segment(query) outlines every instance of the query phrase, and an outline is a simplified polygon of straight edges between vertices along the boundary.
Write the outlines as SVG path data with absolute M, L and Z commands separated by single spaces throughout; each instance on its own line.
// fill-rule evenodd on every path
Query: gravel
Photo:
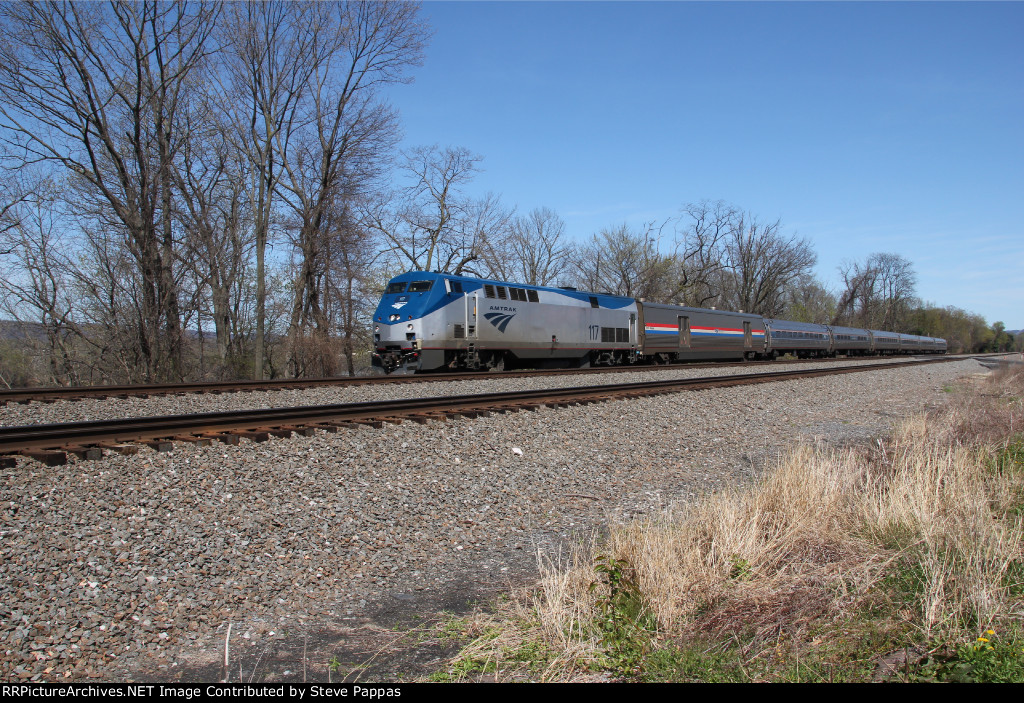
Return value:
M 943 364 L 663 396 L 443 422 L 343 428 L 336 433 L 231 446 L 175 444 L 173 452 L 112 455 L 51 468 L 23 459 L 0 473 L 0 675 L 3 680 L 116 680 L 180 665 L 192 652 L 222 644 L 228 622 L 246 640 L 257 641 L 298 622 L 334 622 L 359 614 L 376 601 L 439 588 L 456 574 L 471 570 L 482 580 L 500 581 L 538 547 L 549 547 L 573 532 L 649 514 L 754 476 L 788 445 L 801 438 L 841 444 L 885 434 L 893 418 L 940 404 L 954 378 L 985 370 L 975 361 L 966 360 Z M 63 403 L 5 407 L 2 421 L 11 424 L 145 414 L 477 392 L 509 384 L 508 391 L 552 382 L 537 379 L 309 391 Z M 719 369 L 666 371 L 674 375 L 716 375 Z M 599 383 L 594 376 L 581 376 L 580 385 Z
M 589 374 L 511 378 L 488 377 L 485 373 L 476 380 L 452 382 L 421 382 L 405 384 L 373 384 L 347 387 L 332 386 L 239 393 L 116 398 L 90 398 L 76 401 L 60 400 L 49 403 L 9 404 L 0 407 L 0 426 L 10 426 L 209 412 L 362 402 L 376 402 L 393 399 L 477 394 L 507 391 L 520 391 L 549 388 L 648 382 L 660 379 L 687 378 L 771 371 L 771 366 L 751 366 L 724 364 L 719 368 L 689 368 L 683 367 L 605 374 Z M 879 363 L 878 359 L 849 359 L 834 363 L 843 367 Z M 791 370 L 820 367 L 820 362 L 780 365 L 780 369 Z M 891 363 L 902 363 L 902 358 Z

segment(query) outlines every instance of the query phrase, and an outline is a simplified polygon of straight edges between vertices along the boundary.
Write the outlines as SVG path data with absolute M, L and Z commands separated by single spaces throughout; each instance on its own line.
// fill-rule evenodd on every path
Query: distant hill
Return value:
M 16 343 L 28 340 L 43 341 L 47 340 L 46 329 L 40 323 L 30 322 L 23 322 L 0 319 L 0 341 L 5 341 Z M 198 339 L 198 333 L 194 330 L 184 330 L 184 334 L 187 338 Z M 203 331 L 204 338 L 210 340 L 216 340 L 216 333 L 212 331 Z
M 0 320 L 0 341 L 8 341 L 16 343 L 30 339 L 38 341 L 46 340 L 46 335 L 44 327 L 38 323 L 24 322 L 20 322 L 8 320 Z

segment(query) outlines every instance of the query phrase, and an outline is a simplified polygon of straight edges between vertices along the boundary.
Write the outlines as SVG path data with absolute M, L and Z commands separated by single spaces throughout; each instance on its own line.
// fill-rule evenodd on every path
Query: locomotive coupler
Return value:
M 386 374 L 390 374 L 407 363 L 414 362 L 419 358 L 419 352 L 415 350 L 409 350 L 400 352 L 396 351 L 374 352 L 372 358 L 374 365 L 379 365 Z

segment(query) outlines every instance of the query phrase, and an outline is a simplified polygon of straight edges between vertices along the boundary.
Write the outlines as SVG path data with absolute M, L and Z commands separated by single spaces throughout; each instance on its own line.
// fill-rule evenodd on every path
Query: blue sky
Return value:
M 671 217 L 686 203 L 719 198 L 768 220 L 782 219 L 785 231 L 811 240 L 819 257 L 816 275 L 832 288 L 839 288 L 837 265 L 882 251 L 899 253 L 915 263 L 919 296 L 931 303 L 961 307 L 1018 330 L 1024 322 L 1024 3 L 963 3 L 427 2 L 422 9 L 435 34 L 413 84 L 389 90 L 388 99 L 400 110 L 406 145 L 463 146 L 485 158 L 471 190 L 494 193 L 523 213 L 544 205 L 558 211 L 572 237 L 582 239 L 603 228 Z

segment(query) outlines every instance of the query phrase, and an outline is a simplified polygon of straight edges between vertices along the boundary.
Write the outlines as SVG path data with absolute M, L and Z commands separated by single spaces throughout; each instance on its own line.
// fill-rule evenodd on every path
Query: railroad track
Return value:
M 0 427 L 0 461 L 9 466 L 14 464 L 13 454 L 27 456 L 50 465 L 64 464 L 69 453 L 88 459 L 100 459 L 105 450 L 126 453 L 137 453 L 139 442 L 163 451 L 171 450 L 175 441 L 207 443 L 216 441 L 237 445 L 242 438 L 263 442 L 273 436 L 287 438 L 296 433 L 309 436 L 319 430 L 332 431 L 347 425 L 367 425 L 380 427 L 385 423 L 409 421 L 422 423 L 462 416 L 475 417 L 495 413 L 601 402 L 615 399 L 643 397 L 683 391 L 781 381 L 948 362 L 958 360 L 952 356 L 922 360 L 820 368 L 632 383 L 370 402 L 250 410 L 28 426 Z
M 52 403 L 60 400 L 71 401 L 93 398 L 146 398 L 152 396 L 272 391 L 327 386 L 355 386 L 393 383 L 398 384 L 515 378 L 520 377 L 618 373 L 642 371 L 656 371 L 671 368 L 719 368 L 730 365 L 749 367 L 763 365 L 778 367 L 788 364 L 807 363 L 813 360 L 796 359 L 771 361 L 718 362 L 571 369 L 518 370 L 498 373 L 488 372 L 433 373 L 420 375 L 374 376 L 289 379 L 250 381 L 180 383 L 0 389 L 0 405 L 33 402 Z M 822 363 L 850 361 L 859 357 L 844 357 L 835 359 L 815 360 Z

